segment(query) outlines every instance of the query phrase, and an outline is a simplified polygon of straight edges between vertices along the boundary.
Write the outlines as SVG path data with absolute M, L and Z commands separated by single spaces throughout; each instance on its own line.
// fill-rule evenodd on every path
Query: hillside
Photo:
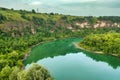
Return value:
M 92 28 L 109 27 L 120 27 L 120 17 L 116 16 L 112 16 L 96 17 L 88 16 L 90 17 L 78 16 L 74 16 L 58 14 L 50 13 L 51 14 L 43 13 L 36 13 L 34 10 L 30 12 L 30 11 L 21 10 L 17 10 L 2 8 L 0 8 L 0 32 L 4 33 L 8 36 L 12 36 L 13 37 L 18 36 L 22 36 L 31 34 L 35 34 L 36 33 L 40 30 L 44 28 L 46 30 L 50 33 L 55 33 L 53 32 L 58 31 L 61 29 L 66 29 L 73 32 L 74 31 L 79 31 L 79 29 L 84 28 Z M 59 30 L 57 30 L 58 28 Z

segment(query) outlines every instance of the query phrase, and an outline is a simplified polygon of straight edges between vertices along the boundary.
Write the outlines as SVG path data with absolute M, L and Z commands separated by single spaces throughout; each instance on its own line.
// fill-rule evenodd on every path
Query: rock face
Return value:
M 84 23 L 76 23 L 76 26 L 79 26 L 81 28 L 87 27 L 91 25 L 87 22 L 82 22 Z
M 92 26 L 87 22 L 82 22 L 84 23 L 78 22 L 76 22 L 75 25 L 78 26 L 80 27 L 78 28 L 83 28 L 88 27 L 86 28 L 91 27 L 95 28 L 104 27 L 120 27 L 120 23 L 113 23 L 105 21 L 97 21 L 97 23 L 96 23 Z

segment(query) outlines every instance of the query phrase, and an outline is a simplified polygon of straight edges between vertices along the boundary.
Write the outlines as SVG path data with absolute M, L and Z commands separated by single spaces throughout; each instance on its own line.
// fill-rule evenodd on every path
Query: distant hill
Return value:
M 35 10 L 29 11 L 21 10 L 17 10 L 2 8 L 0 8 L 0 32 L 2 32 L 6 34 L 10 34 L 6 36 L 22 36 L 26 35 L 33 34 L 37 33 L 41 28 L 44 29 L 42 28 L 47 28 L 48 32 L 54 32 L 57 28 L 60 32 L 60 28 L 65 28 L 71 31 L 76 31 L 82 28 L 91 28 L 108 27 L 120 27 L 120 17 L 118 16 L 105 16 L 99 17 L 87 16 L 89 17 L 81 16 L 74 16 L 58 14 L 50 13 L 49 14 L 45 13 L 36 13 Z

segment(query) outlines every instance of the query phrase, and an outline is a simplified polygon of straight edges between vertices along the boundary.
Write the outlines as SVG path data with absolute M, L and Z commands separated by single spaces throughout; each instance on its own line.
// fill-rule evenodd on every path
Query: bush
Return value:
M 7 21 L 6 17 L 1 14 L 0 15 L 0 23 L 3 23 L 6 19 Z

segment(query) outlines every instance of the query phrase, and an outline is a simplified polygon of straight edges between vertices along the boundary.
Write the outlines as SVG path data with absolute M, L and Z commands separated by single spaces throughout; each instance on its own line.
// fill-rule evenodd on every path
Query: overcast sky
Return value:
M 39 12 L 44 13 L 48 13 L 52 12 L 55 13 L 59 13 L 71 15 L 86 16 L 120 16 L 120 0 L 0 0 L 0 7 L 12 8 L 17 9 L 21 9 L 30 10 L 35 9 L 36 11 L 38 7 Z

